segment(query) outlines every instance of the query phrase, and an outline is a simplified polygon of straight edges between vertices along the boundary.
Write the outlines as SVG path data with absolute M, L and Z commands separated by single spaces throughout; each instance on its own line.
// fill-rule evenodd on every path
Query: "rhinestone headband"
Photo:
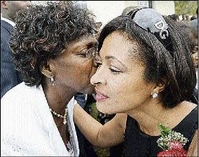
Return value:
M 171 41 L 170 39 L 170 35 L 168 29 L 168 25 L 161 14 L 157 12 L 153 9 L 145 7 L 141 8 L 135 9 L 127 13 L 127 15 L 129 15 L 138 26 L 147 31 L 155 35 L 158 40 L 162 43 L 167 50 L 172 51 Z

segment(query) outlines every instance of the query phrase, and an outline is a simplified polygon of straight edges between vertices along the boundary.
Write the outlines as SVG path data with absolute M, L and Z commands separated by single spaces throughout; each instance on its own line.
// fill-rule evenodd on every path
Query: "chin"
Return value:
M 101 112 L 101 113 L 108 114 L 114 114 L 114 113 L 109 111 L 108 109 L 107 111 L 107 106 L 103 104 L 99 104 L 97 101 L 96 104 L 97 110 Z

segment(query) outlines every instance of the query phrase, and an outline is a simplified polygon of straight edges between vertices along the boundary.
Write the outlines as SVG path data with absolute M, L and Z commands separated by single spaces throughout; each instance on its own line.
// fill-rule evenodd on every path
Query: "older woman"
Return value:
M 113 119 L 103 125 L 100 124 L 87 114 L 77 105 L 75 105 L 75 121 L 88 140 L 95 145 L 103 147 L 109 147 L 124 142 L 124 149 L 123 156 L 197 156 L 197 134 L 198 130 L 197 105 L 188 101 L 192 95 L 196 80 L 194 65 L 191 56 L 191 47 L 186 38 L 181 33 L 181 31 L 174 21 L 166 17 L 164 17 L 154 10 L 149 8 L 141 8 L 133 10 L 126 15 L 117 17 L 111 21 L 103 28 L 99 38 L 99 57 L 96 58 L 98 69 L 91 79 L 91 83 L 95 85 L 96 95 L 96 104 L 99 111 L 108 114 L 116 114 Z M 80 122 L 84 118 L 84 123 Z
M 21 73 L 23 82 L 7 92 L 5 96 L 1 99 L 1 154 L 11 156 L 79 156 L 79 147 L 76 130 L 73 121 L 73 97 L 77 92 L 86 93 L 92 93 L 93 87 L 90 83 L 90 79 L 95 71 L 93 67 L 93 58 L 97 50 L 98 43 L 95 37 L 96 27 L 93 16 L 87 9 L 82 9 L 77 5 L 71 3 L 65 4 L 61 3 L 49 3 L 45 6 L 32 6 L 28 9 L 19 12 L 16 19 L 16 31 L 11 38 L 10 45 L 13 51 L 15 65 L 17 70 Z

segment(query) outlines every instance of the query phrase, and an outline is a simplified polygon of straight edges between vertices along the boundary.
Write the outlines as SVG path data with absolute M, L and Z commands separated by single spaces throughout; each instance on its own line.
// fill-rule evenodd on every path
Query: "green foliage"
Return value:
M 167 127 L 160 123 L 158 126 L 158 130 L 160 131 L 162 137 L 165 137 L 169 135 L 171 131 L 169 127 Z
M 175 13 L 178 15 L 184 14 L 189 15 L 196 15 L 196 11 L 197 7 L 198 6 L 197 1 L 174 1 L 175 3 Z
M 99 112 L 96 107 L 96 103 L 92 103 L 91 105 L 92 113 L 91 111 L 91 116 L 97 120 L 98 120 L 98 116 Z

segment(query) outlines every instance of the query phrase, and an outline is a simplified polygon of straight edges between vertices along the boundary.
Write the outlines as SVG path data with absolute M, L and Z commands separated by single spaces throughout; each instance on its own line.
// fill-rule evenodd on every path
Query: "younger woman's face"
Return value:
M 98 110 L 104 113 L 111 114 L 116 113 L 127 112 L 136 108 L 138 108 L 148 102 L 151 98 L 151 94 L 154 84 L 148 83 L 144 80 L 144 73 L 145 67 L 143 63 L 136 57 L 138 49 L 135 42 L 130 42 L 125 35 L 118 32 L 113 32 L 112 34 L 108 35 L 104 41 L 101 49 L 99 53 L 100 55 L 96 62 L 98 66 L 96 73 L 92 76 L 91 81 L 92 84 L 95 85 L 97 105 Z

